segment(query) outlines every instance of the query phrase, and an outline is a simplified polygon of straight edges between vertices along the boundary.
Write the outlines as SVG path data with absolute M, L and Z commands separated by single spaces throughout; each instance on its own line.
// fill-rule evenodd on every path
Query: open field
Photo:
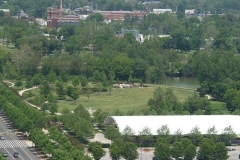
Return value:
M 178 100 L 182 102 L 186 100 L 186 99 L 194 94 L 194 91 L 191 89 L 174 87 L 170 86 L 160 85 L 148 85 L 151 87 L 137 88 L 139 87 L 133 88 L 124 88 L 122 89 L 118 88 L 112 89 L 112 93 L 108 92 L 100 92 L 99 96 L 97 92 L 93 93 L 88 97 L 87 92 L 80 95 L 75 104 L 73 100 L 69 97 L 65 100 L 59 100 L 58 102 L 59 108 L 58 112 L 61 112 L 65 107 L 73 110 L 77 105 L 81 104 L 87 108 L 90 108 L 94 110 L 100 108 L 103 110 L 108 110 L 110 113 L 117 109 L 121 110 L 123 112 L 131 111 L 135 111 L 138 113 L 147 108 L 147 103 L 149 99 L 153 97 L 153 93 L 157 87 L 161 87 L 165 90 L 168 86 L 172 88 L 175 95 L 177 96 Z M 231 114 L 226 110 L 224 102 L 211 101 L 211 107 L 215 115 L 216 114 Z M 38 95 L 40 90 L 41 89 L 35 89 L 31 91 L 33 95 Z M 27 97 L 28 93 L 29 92 L 25 92 L 23 97 Z M 68 83 L 64 86 L 71 85 L 71 83 Z M 89 86 L 94 86 L 94 84 L 89 84 Z M 56 93 L 53 94 L 57 97 Z M 27 98 L 28 101 L 31 98 Z
M 77 100 L 75 106 L 73 101 L 69 98 L 65 101 L 61 101 L 58 104 L 60 108 L 59 109 L 59 113 L 65 107 L 70 108 L 68 109 L 73 109 L 79 104 L 81 104 L 87 108 L 97 109 L 100 108 L 104 110 L 108 110 L 111 112 L 115 110 L 116 109 L 120 109 L 121 111 L 138 110 L 136 111 L 142 110 L 147 107 L 147 103 L 149 99 L 153 97 L 153 93 L 156 88 L 160 86 L 160 85 L 150 85 L 150 87 L 146 88 L 134 88 L 114 89 L 112 90 L 112 94 L 110 96 L 110 92 L 103 92 L 98 95 L 98 93 L 94 93 L 90 95 L 89 100 L 87 95 L 85 94 L 80 95 L 79 99 Z M 178 97 L 179 101 L 183 101 L 190 96 L 194 94 L 191 90 L 184 89 L 180 88 L 173 88 L 174 94 Z M 162 88 L 166 89 L 166 86 L 161 86 Z

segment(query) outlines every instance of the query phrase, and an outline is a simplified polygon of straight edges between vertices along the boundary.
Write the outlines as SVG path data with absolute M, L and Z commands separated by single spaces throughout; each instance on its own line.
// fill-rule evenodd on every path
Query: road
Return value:
M 0 140 L 0 153 L 1 155 L 4 151 L 8 153 L 8 157 L 5 158 L 8 160 L 17 160 L 15 159 L 22 160 L 40 160 L 40 158 L 31 151 L 32 146 L 29 146 L 29 144 L 27 144 L 25 140 L 22 140 L 22 138 L 17 136 L 14 131 L 12 127 L 12 125 L 8 118 L 2 113 L 0 113 L 0 135 L 4 136 L 5 140 Z M 13 154 L 16 150 L 19 154 L 19 157 L 17 158 L 14 157 Z

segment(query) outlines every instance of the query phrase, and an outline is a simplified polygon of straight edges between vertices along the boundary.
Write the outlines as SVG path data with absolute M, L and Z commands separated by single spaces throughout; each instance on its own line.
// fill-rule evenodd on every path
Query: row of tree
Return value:
M 75 133 L 79 136 L 84 138 L 88 138 L 93 136 L 94 135 L 94 131 L 92 122 L 92 118 L 91 118 L 89 113 L 85 108 L 84 106 L 80 105 L 79 104 L 71 113 L 69 109 L 65 108 L 62 112 L 63 115 L 60 118 L 61 122 L 62 121 L 66 128 L 70 129 L 71 131 Z
M 142 146 L 151 146 L 157 142 L 155 141 L 159 138 L 163 138 L 169 142 L 170 143 L 177 141 L 182 138 L 185 138 L 183 137 L 181 129 L 177 130 L 174 134 L 170 134 L 170 130 L 167 125 L 164 125 L 160 127 L 157 131 L 157 135 L 153 135 L 148 127 L 145 127 L 143 130 L 136 134 L 135 131 L 128 126 L 126 126 L 122 132 L 121 134 L 116 126 L 112 125 L 109 125 L 111 126 L 108 126 L 105 132 L 105 137 L 113 141 L 116 139 L 121 139 L 125 141 L 126 142 L 134 142 L 139 144 Z M 197 126 L 192 129 L 188 135 L 188 139 L 195 145 L 198 146 L 203 138 L 207 138 L 210 139 L 215 142 L 221 142 L 223 141 L 227 143 L 225 144 L 231 144 L 232 140 L 236 139 L 236 134 L 233 130 L 231 126 L 225 127 L 221 135 L 218 135 L 215 126 L 209 128 L 207 132 L 208 133 L 201 133 L 200 129 Z M 135 135 L 139 135 L 136 138 Z
M 113 126 L 109 126 L 105 132 L 105 136 L 113 141 L 113 142 L 109 148 L 112 159 L 118 159 L 122 157 L 126 159 L 136 159 L 140 155 L 138 155 L 136 143 L 140 146 L 146 146 L 146 143 L 151 143 L 151 145 L 155 147 L 154 151 L 154 155 L 159 159 L 168 159 L 171 157 L 178 159 L 184 156 L 184 159 L 191 160 L 196 156 L 200 159 L 208 159 L 206 160 L 215 159 L 224 159 L 224 160 L 228 159 L 228 151 L 224 142 L 218 142 L 217 136 L 214 132 L 214 128 L 209 129 L 209 133 L 205 139 L 197 129 L 193 129 L 187 138 L 183 137 L 180 132 L 173 136 L 169 134 L 170 132 L 167 126 L 162 126 L 158 131 L 158 140 L 154 139 L 149 130 L 145 128 L 142 132 L 140 132 L 138 137 L 134 137 L 134 132 L 131 128 L 127 127 L 124 130 L 122 136 L 119 132 L 118 129 Z M 224 134 L 227 135 L 227 128 Z
M 215 159 L 219 159 L 226 160 L 229 158 L 228 154 L 228 150 L 223 142 L 219 142 L 215 143 L 210 139 L 205 138 L 201 140 L 198 150 L 196 146 L 194 146 L 190 140 L 186 138 L 174 142 L 171 147 L 170 147 L 169 143 L 165 141 L 160 139 L 157 143 L 155 147 L 154 154 L 158 159 L 169 159 L 169 157 L 172 157 L 178 160 L 182 157 L 187 160 L 192 160 L 196 155 L 198 159 L 210 160 Z
M 36 147 L 41 149 L 44 153 L 49 155 L 51 159 L 55 160 L 60 159 L 64 160 L 65 159 L 70 159 L 74 160 L 83 159 L 89 160 L 91 158 L 84 154 L 82 147 L 78 148 L 74 147 L 66 137 L 66 136 L 61 133 L 57 128 L 51 127 L 49 129 L 49 134 L 44 133 L 41 129 L 46 126 L 46 120 L 44 116 L 38 111 L 29 106 L 22 102 L 20 98 L 11 91 L 6 88 L 2 83 L 1 86 L 1 94 L 0 98 L 1 108 L 8 117 L 13 123 L 20 131 L 29 133 L 29 139 L 32 140 Z M 37 115 L 40 115 L 45 119 L 41 119 L 43 124 L 37 123 L 39 119 Z M 79 109 L 74 110 L 76 113 L 81 112 Z M 32 117 L 31 112 L 34 112 L 35 117 Z
M 15 94 L 1 83 L 0 86 L 0 92 L 1 96 L 3 96 L 7 101 L 11 102 L 12 105 L 17 108 L 27 117 L 32 121 L 35 127 L 41 128 L 46 126 L 46 120 L 43 114 L 35 109 L 24 102 L 23 102 L 21 98 Z

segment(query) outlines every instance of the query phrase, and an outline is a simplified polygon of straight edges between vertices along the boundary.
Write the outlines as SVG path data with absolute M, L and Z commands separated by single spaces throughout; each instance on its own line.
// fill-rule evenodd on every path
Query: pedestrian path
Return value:
M 1 140 L 0 143 L 0 148 L 26 148 L 29 146 L 24 142 L 26 141 L 18 140 Z

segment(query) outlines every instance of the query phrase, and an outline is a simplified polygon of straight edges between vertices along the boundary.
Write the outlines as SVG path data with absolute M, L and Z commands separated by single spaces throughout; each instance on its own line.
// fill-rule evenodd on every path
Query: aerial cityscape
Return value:
M 56 0 L 0 0 L 0 160 L 92 160 L 200 160 L 235 160 L 240 159 L 240 48 L 240 0 L 234 0 Z

